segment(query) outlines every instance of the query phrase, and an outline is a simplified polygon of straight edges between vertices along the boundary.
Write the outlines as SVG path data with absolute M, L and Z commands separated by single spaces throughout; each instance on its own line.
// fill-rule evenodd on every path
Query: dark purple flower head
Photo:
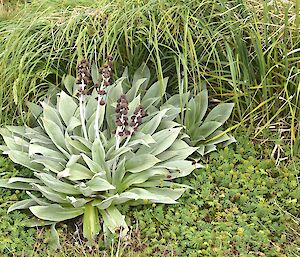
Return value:
M 116 121 L 115 121 L 117 128 L 118 133 L 116 133 L 120 136 L 129 135 L 130 133 L 126 128 L 128 125 L 128 116 L 127 118 L 128 110 L 128 102 L 125 95 L 121 95 L 119 99 L 117 101 L 117 106 L 115 110 L 116 112 Z
M 88 61 L 86 59 L 82 59 L 77 66 L 77 74 L 78 78 L 77 80 L 78 84 L 83 82 L 84 81 L 85 84 L 88 84 L 90 80 L 91 77 L 90 72 L 90 67 Z
M 135 110 L 133 116 L 132 114 L 131 119 L 130 126 L 134 129 L 132 130 L 137 131 L 138 127 L 138 126 L 142 124 L 142 118 L 146 116 L 146 113 L 143 107 L 144 106 L 139 105 Z
M 97 90 L 98 94 L 98 101 L 100 105 L 104 105 L 105 104 L 106 96 L 105 98 L 106 92 L 106 87 L 110 86 L 111 85 L 113 69 L 112 62 L 112 57 L 110 56 L 108 56 L 107 61 L 108 59 L 107 63 L 103 64 L 101 68 L 100 67 L 101 79 L 101 85 L 95 86 Z

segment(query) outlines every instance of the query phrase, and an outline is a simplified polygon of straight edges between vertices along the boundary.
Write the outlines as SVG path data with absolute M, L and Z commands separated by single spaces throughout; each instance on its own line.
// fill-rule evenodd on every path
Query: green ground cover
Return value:
M 299 206 L 299 173 L 300 159 L 282 161 L 277 167 L 274 159 L 269 158 L 272 144 L 266 145 L 256 141 L 250 141 L 247 132 L 239 131 L 237 138 L 238 143 L 216 153 L 212 153 L 207 159 L 206 168 L 195 172 L 181 182 L 191 185 L 194 189 L 187 191 L 179 201 L 177 205 L 167 206 L 158 204 L 150 206 L 132 208 L 124 207 L 123 211 L 130 216 L 131 231 L 128 238 L 119 245 L 117 237 L 111 251 L 104 250 L 103 236 L 99 237 L 95 245 L 89 246 L 75 231 L 79 231 L 75 224 L 80 225 L 80 220 L 73 220 L 69 225 L 58 226 L 58 230 L 61 237 L 61 250 L 55 252 L 51 250 L 50 231 L 46 229 L 35 231 L 35 229 L 25 229 L 21 221 L 26 219 L 26 214 L 16 211 L 11 215 L 6 215 L 7 205 L 18 199 L 24 199 L 24 192 L 15 192 L 1 189 L 1 243 L 0 250 L 1 256 L 21 256 L 23 252 L 29 255 L 40 256 L 66 256 L 70 255 L 81 256 L 84 250 L 86 256 L 95 256 L 103 254 L 115 254 L 118 249 L 120 256 L 298 256 L 300 244 L 299 237 Z M 8 160 L 1 158 L 1 171 L 12 170 L 11 175 L 24 174 L 24 170 L 19 170 Z

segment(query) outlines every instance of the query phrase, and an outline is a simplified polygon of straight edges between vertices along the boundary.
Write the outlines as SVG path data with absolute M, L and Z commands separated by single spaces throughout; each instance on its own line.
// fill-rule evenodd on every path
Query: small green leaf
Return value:
M 125 236 L 128 231 L 128 227 L 125 221 L 125 216 L 121 214 L 117 208 L 113 206 L 110 207 L 104 210 L 100 210 L 100 212 L 103 218 L 105 224 L 112 233 L 115 233 L 117 229 L 121 231 L 121 235 L 124 236 Z
M 65 173 L 67 169 L 69 174 L 68 179 L 75 181 L 86 179 L 91 179 L 94 175 L 94 173 L 84 166 L 78 163 L 75 163 L 66 168 Z
M 18 202 L 14 204 L 9 207 L 7 213 L 9 213 L 15 210 L 23 209 L 27 209 L 31 206 L 36 205 L 36 202 L 32 199 L 24 199 L 26 200 L 18 201 Z
M 90 204 L 86 204 L 84 208 L 83 223 L 83 234 L 86 239 L 88 239 L 89 242 L 92 242 L 98 234 L 100 231 L 100 225 L 98 213 L 99 212 L 97 207 L 92 206 L 91 202 Z
M 222 123 L 215 121 L 206 121 L 208 122 L 204 122 L 199 128 L 195 129 L 195 134 L 190 138 L 194 141 L 199 141 L 205 139 L 218 129 L 221 125 L 222 127 Z
M 46 186 L 52 189 L 57 192 L 70 195 L 76 195 L 80 194 L 79 190 L 78 190 L 72 185 L 68 183 L 60 181 L 60 180 L 48 174 L 44 173 L 35 173 L 35 176 L 39 178 Z
M 104 191 L 114 189 L 116 188 L 112 185 L 106 180 L 98 176 L 94 176 L 91 180 L 86 183 L 86 186 L 90 188 L 93 191 Z
M 74 88 L 76 84 L 76 80 L 73 76 L 69 75 L 68 75 L 64 78 L 63 79 L 63 83 L 65 87 L 70 95 L 74 95 Z
M 69 126 L 70 121 L 74 114 L 78 106 L 73 99 L 73 98 L 68 95 L 63 91 L 60 94 L 58 101 L 58 109 L 59 113 L 63 120 L 66 126 Z
M 40 191 L 43 195 L 44 196 L 51 201 L 58 203 L 68 203 L 67 199 L 66 201 L 66 196 L 67 195 L 56 192 L 53 190 L 45 186 L 42 186 L 38 184 L 32 183 L 32 185 Z
M 83 214 L 83 208 L 73 208 L 61 207 L 60 205 L 56 204 L 51 204 L 53 205 L 45 206 L 33 206 L 29 208 L 32 213 L 37 217 L 40 219 L 45 220 L 58 222 L 63 221 L 74 218 L 82 214 Z
M 49 242 L 49 246 L 53 249 L 55 250 L 61 248 L 61 246 L 59 240 L 59 236 L 57 231 L 55 227 L 56 224 L 52 224 L 51 227 L 50 231 L 51 237 Z
M 130 172 L 133 173 L 137 173 L 150 168 L 152 167 L 159 162 L 161 161 L 153 155 L 151 154 L 136 154 L 134 157 L 126 161 L 125 165 L 125 169 Z
M 222 126 L 226 121 L 227 121 L 230 116 L 233 109 L 234 105 L 233 103 L 222 103 L 213 108 L 212 110 L 207 116 L 205 120 L 205 122 L 211 121 L 215 121 L 221 123 Z

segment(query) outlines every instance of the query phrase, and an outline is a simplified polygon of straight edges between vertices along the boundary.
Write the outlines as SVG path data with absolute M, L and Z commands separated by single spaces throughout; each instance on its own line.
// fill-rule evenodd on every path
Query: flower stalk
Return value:
M 80 84 L 78 94 L 79 94 L 80 106 L 80 116 L 82 127 L 83 134 L 85 139 L 88 140 L 88 136 L 86 126 L 85 117 L 86 115 L 85 110 L 85 106 L 84 99 L 85 101 L 85 96 L 87 93 L 87 85 L 90 79 L 89 65 L 87 61 L 87 60 L 84 59 L 79 63 L 77 67 L 78 77 L 78 81 Z
M 112 77 L 112 56 L 108 56 L 108 62 L 105 64 L 100 68 L 101 76 L 101 84 L 96 84 L 95 87 L 97 91 L 98 95 L 96 98 L 97 101 L 96 118 L 94 127 L 96 136 L 99 140 L 99 119 L 101 108 L 105 108 L 106 98 L 106 88 L 111 85 Z

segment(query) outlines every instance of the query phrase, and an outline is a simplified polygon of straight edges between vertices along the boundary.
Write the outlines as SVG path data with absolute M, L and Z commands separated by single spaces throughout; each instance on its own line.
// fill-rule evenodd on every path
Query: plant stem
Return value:
M 99 133 L 99 118 L 101 106 L 100 103 L 101 99 L 102 95 L 101 97 L 98 93 L 97 104 L 97 108 L 96 113 L 95 124 L 94 126 L 96 138 L 98 139 L 100 138 Z M 101 87 L 100 85 L 100 90 L 103 90 L 104 81 L 102 78 Z
M 82 128 L 84 136 L 85 139 L 88 140 L 88 138 L 85 122 L 85 114 L 84 97 L 83 93 L 85 86 L 83 79 L 81 82 L 82 82 L 81 87 L 82 92 L 80 96 L 80 115 L 82 126 Z

